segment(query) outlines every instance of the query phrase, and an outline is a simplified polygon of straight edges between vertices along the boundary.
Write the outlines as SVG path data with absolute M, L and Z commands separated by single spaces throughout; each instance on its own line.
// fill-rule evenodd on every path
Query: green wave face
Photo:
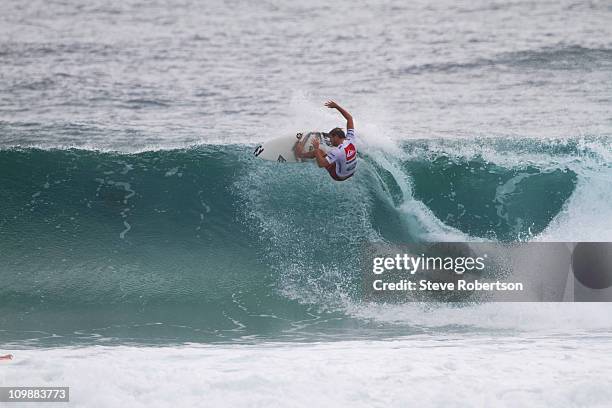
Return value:
M 565 202 L 573 192 L 577 181 L 576 173 L 566 169 L 543 170 L 531 165 L 518 169 L 509 169 L 487 162 L 481 158 L 466 160 L 454 160 L 444 155 L 431 161 L 418 161 L 405 163 L 404 169 L 413 176 L 415 198 L 424 202 L 433 212 L 443 222 L 470 235 L 506 241 L 522 240 L 541 233 L 561 210 Z
M 580 175 L 558 157 L 574 158 L 572 162 L 588 159 L 573 146 L 497 146 L 497 151 L 512 150 L 517 158 L 534 153 L 549 160 L 523 162 L 514 158 L 509 164 L 492 162 L 480 154 L 462 155 L 456 147 L 417 141 L 405 144 L 402 157 L 382 159 L 374 154 L 362 156 L 358 173 L 350 182 L 336 183 L 312 165 L 283 165 L 252 158 L 252 145 L 204 146 L 186 149 L 128 154 L 79 150 L 8 149 L 0 151 L 0 281 L 0 342 L 23 341 L 70 342 L 117 339 L 140 341 L 223 341 L 267 337 L 300 339 L 312 334 L 327 335 L 372 324 L 346 314 L 346 302 L 359 302 L 358 252 L 366 241 L 406 242 L 427 239 L 419 225 L 441 225 L 440 235 L 448 228 L 470 237 L 511 241 L 539 234 L 557 216 L 574 191 Z M 424 204 L 425 214 L 410 210 Z

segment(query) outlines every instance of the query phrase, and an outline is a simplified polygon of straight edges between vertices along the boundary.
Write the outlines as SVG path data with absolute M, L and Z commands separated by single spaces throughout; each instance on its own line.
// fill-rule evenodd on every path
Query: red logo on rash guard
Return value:
M 345 147 L 346 160 L 348 161 L 352 160 L 355 156 L 356 152 L 356 150 L 353 144 L 352 143 Z

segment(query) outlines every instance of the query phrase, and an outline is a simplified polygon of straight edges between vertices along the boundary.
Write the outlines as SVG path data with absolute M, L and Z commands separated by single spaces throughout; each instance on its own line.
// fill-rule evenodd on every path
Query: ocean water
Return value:
M 503 2 L 250 2 L 213 0 L 161 2 L 2 2 L 0 34 L 0 354 L 13 353 L 14 360 L 0 364 L 0 385 L 67 385 L 75 406 L 166 406 L 173 401 L 185 407 L 202 402 L 212 406 L 408 405 L 417 401 L 423 406 L 609 406 L 612 367 L 603 356 L 610 355 L 612 323 L 609 304 L 563 303 L 383 304 L 363 300 L 357 255 L 363 242 L 460 241 L 612 241 L 612 6 L 607 1 Z M 265 163 L 251 156 L 255 145 L 269 138 L 305 130 L 324 130 L 343 125 L 340 115 L 323 107 L 324 100 L 335 99 L 355 116 L 360 154 L 358 174 L 346 183 L 335 183 L 314 166 Z

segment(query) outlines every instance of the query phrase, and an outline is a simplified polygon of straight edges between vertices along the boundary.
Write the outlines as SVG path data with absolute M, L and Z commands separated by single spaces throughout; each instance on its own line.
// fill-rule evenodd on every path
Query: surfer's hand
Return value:
M 331 100 L 325 103 L 325 106 L 329 108 L 335 109 L 339 107 L 339 105 L 335 102 Z
M 315 150 L 319 148 L 320 144 L 319 139 L 317 138 L 313 138 L 312 142 L 311 142 L 313 147 L 314 147 Z

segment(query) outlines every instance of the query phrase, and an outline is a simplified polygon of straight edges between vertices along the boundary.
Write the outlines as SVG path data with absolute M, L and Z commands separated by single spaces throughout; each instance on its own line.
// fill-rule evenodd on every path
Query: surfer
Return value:
M 334 128 L 328 134 L 330 141 L 334 148 L 325 153 L 319 146 L 320 144 L 318 139 L 314 139 L 312 143 L 314 150 L 307 152 L 303 152 L 304 146 L 304 142 L 297 143 L 295 151 L 296 156 L 303 158 L 315 158 L 318 166 L 325 168 L 333 179 L 337 181 L 343 181 L 348 179 L 355 173 L 357 161 L 356 148 L 354 144 L 355 135 L 353 119 L 350 113 L 333 101 L 329 101 L 324 104 L 329 108 L 338 110 L 347 121 L 347 130 L 346 135 L 341 128 Z

